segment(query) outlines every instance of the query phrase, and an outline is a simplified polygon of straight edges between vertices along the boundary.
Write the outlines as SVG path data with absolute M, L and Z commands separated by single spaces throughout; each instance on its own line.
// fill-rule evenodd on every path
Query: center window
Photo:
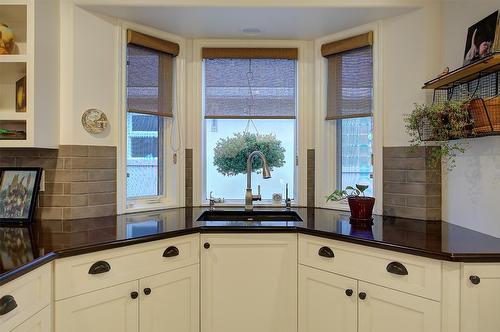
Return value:
M 255 193 L 260 184 L 262 198 L 270 201 L 275 193 L 281 193 L 284 199 L 286 183 L 289 188 L 289 197 L 293 199 L 294 187 L 296 149 L 297 61 L 293 59 L 268 58 L 242 58 L 213 57 L 204 59 L 203 96 L 204 125 L 205 183 L 205 199 L 211 195 L 229 200 L 241 200 L 245 198 L 247 158 L 252 151 L 259 150 L 264 154 L 272 170 L 272 178 L 264 180 L 261 175 L 262 166 L 260 160 L 256 158 L 253 163 L 252 184 Z

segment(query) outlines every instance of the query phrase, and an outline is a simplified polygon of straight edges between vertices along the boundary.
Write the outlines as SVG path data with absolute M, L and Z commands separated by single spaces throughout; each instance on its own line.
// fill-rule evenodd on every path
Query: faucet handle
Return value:
M 261 194 L 261 188 L 259 184 L 257 187 L 257 195 L 260 196 Z

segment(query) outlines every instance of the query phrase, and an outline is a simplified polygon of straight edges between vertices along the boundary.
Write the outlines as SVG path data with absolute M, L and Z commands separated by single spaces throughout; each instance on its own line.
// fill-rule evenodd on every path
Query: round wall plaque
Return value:
M 95 134 L 102 133 L 107 127 L 109 123 L 107 118 L 105 114 L 101 111 L 97 109 L 88 109 L 83 113 L 82 118 L 82 124 L 85 130 L 91 134 Z

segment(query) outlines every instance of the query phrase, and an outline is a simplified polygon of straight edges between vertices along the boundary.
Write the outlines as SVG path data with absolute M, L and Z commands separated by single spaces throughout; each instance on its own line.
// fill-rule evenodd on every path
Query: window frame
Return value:
M 316 97 L 318 101 L 316 117 L 316 184 L 316 194 L 315 198 L 317 207 L 349 211 L 349 207 L 346 201 L 336 202 L 326 202 L 326 197 L 337 188 L 337 160 L 339 154 L 337 150 L 337 120 L 325 120 L 327 112 L 328 60 L 321 55 L 321 44 L 336 41 L 373 31 L 373 44 L 372 48 L 373 56 L 373 141 L 372 145 L 373 161 L 373 176 L 374 196 L 376 200 L 374 214 L 382 214 L 383 184 L 383 169 L 382 165 L 383 155 L 383 128 L 382 97 L 383 91 L 382 78 L 381 27 L 381 22 L 376 22 L 338 33 L 315 40 L 316 68 L 316 76 L 321 79 L 316 80 Z
M 120 107 L 119 118 L 117 122 L 119 126 L 117 172 L 117 214 L 134 212 L 149 211 L 177 207 L 181 205 L 180 199 L 183 195 L 183 186 L 184 182 L 179 179 L 184 177 L 184 137 L 182 137 L 177 155 L 177 163 L 173 162 L 173 153 L 170 148 L 171 132 L 175 119 L 163 117 L 163 133 L 162 138 L 163 152 L 158 152 L 163 155 L 163 170 L 159 176 L 163 190 L 162 195 L 154 196 L 147 196 L 129 199 L 127 197 L 127 143 L 128 139 L 127 132 L 127 96 L 126 92 L 127 72 L 127 30 L 131 29 L 149 35 L 178 43 L 181 49 L 179 55 L 173 59 L 173 108 L 174 116 L 178 118 L 175 130 L 180 130 L 183 135 L 184 114 L 185 106 L 182 101 L 185 95 L 184 79 L 185 67 L 184 51 L 185 40 L 180 37 L 154 29 L 127 22 L 120 22 L 119 54 L 120 92 L 119 90 Z
M 193 110 L 188 121 L 193 124 L 192 133 L 188 139 L 193 139 L 189 144 L 193 147 L 193 174 L 201 174 L 200 178 L 193 177 L 193 206 L 206 206 L 210 203 L 205 196 L 206 181 L 205 158 L 205 120 L 202 112 L 203 104 L 203 69 L 203 60 L 201 56 L 202 47 L 237 47 L 264 48 L 268 47 L 275 48 L 299 48 L 299 58 L 296 63 L 297 69 L 297 100 L 296 104 L 297 110 L 296 118 L 295 149 L 295 170 L 294 188 L 295 198 L 291 205 L 300 206 L 305 206 L 307 201 L 306 191 L 307 187 L 307 149 L 313 143 L 309 136 L 312 131 L 310 127 L 314 125 L 314 117 L 306 114 L 300 110 L 313 109 L 313 71 L 309 65 L 314 62 L 312 50 L 313 42 L 291 40 L 225 40 L 198 39 L 193 41 L 193 65 L 192 80 L 195 87 L 192 92 Z M 241 199 L 233 200 L 227 200 L 223 205 L 230 206 L 244 206 L 244 188 L 242 188 Z M 256 202 L 256 205 L 272 205 L 272 200 L 261 202 Z

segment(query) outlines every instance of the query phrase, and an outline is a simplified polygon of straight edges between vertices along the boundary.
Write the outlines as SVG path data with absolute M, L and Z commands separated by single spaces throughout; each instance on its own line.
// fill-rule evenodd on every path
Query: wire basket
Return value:
M 432 127 L 430 125 L 430 120 L 426 118 L 423 118 L 420 123 L 419 125 L 418 132 L 420 140 L 421 141 L 425 142 L 426 141 L 432 141 L 434 140 Z
M 479 134 L 482 133 L 488 133 L 493 131 L 493 128 L 490 117 L 488 113 L 486 104 L 484 98 L 477 98 L 470 101 L 469 106 L 469 113 L 473 122 L 473 128 L 474 132 Z
M 500 96 L 494 96 L 496 97 L 489 98 L 483 101 L 486 107 L 487 112 L 491 121 L 492 129 L 495 132 L 500 132 Z

